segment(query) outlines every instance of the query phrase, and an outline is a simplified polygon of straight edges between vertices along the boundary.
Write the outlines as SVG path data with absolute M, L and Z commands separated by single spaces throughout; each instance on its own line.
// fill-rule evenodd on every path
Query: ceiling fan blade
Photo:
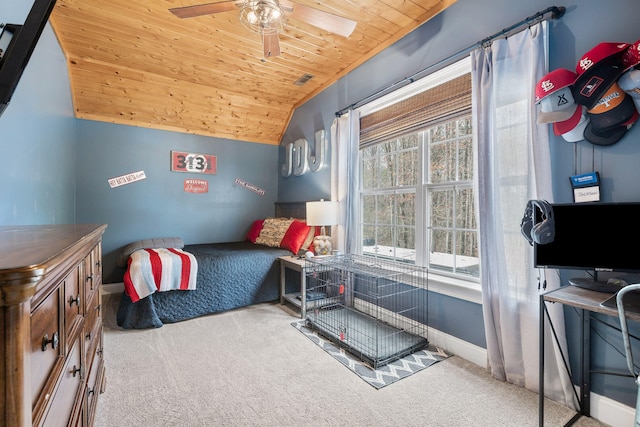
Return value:
M 237 0 L 230 0 L 232 1 L 227 1 L 189 6 L 169 9 L 169 11 L 179 18 L 189 18 L 212 14 L 229 11 L 237 9 Z
M 290 17 L 305 22 L 322 29 L 345 37 L 349 37 L 356 27 L 357 22 L 349 19 L 313 8 L 292 2 L 288 0 L 280 0 L 279 3 L 284 7 L 291 11 Z
M 265 59 L 271 57 L 279 56 L 281 54 L 278 34 L 262 34 L 263 44 L 263 51 Z

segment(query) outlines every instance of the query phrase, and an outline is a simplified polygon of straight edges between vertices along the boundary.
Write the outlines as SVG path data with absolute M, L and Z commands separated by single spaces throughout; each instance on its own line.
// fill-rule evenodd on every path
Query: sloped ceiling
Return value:
M 168 9 L 199 4 L 188 0 L 58 0 L 50 20 L 67 59 L 76 118 L 268 144 L 278 145 L 295 109 L 338 79 L 451 5 L 457 0 L 329 0 L 325 1 L 295 0 L 300 4 L 356 21 L 355 31 L 346 38 L 294 19 L 288 19 L 286 29 L 279 35 L 281 55 L 264 59 L 261 36 L 246 29 L 239 21 L 239 9 L 198 17 L 179 19 Z M 304 85 L 296 85 L 295 81 L 306 75 L 313 76 Z

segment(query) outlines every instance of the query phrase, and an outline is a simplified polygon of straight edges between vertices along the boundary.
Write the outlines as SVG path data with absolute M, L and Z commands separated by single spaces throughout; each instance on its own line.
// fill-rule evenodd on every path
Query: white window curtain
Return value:
M 478 144 L 475 162 L 478 189 L 476 193 L 479 215 L 482 292 L 489 370 L 493 377 L 539 392 L 539 291 L 538 283 L 543 283 L 544 277 L 534 268 L 532 248 L 520 233 L 520 224 L 528 199 L 552 199 L 551 166 L 549 147 L 548 126 L 537 125 L 534 101 L 534 87 L 547 70 L 547 22 L 542 22 L 507 38 L 494 41 L 490 47 L 480 48 L 472 52 L 473 120 L 474 137 Z M 545 345 L 545 396 L 571 407 L 576 407 L 571 383 L 565 371 L 558 348 L 551 341 L 551 333 L 544 333 L 550 339 Z M 564 352 L 566 348 L 562 307 L 550 307 L 550 312 Z M 546 290 L 556 289 L 560 282 L 556 271 L 546 273 Z
M 338 250 L 344 253 L 355 253 L 358 249 L 358 221 L 359 155 L 360 113 L 354 109 L 334 120 L 331 127 L 331 201 L 338 201 L 339 209 L 339 225 L 332 227 L 332 236 L 334 236 L 334 244 Z

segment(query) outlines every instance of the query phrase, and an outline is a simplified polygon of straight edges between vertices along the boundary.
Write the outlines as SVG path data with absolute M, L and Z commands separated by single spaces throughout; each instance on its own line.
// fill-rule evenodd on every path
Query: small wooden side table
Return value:
M 282 256 L 279 257 L 281 269 L 280 276 L 280 301 L 282 305 L 288 302 L 292 304 L 300 309 L 300 316 L 302 319 L 306 318 L 306 259 L 295 256 Z M 286 277 L 285 273 L 287 268 L 296 271 L 300 273 L 300 292 L 286 294 Z

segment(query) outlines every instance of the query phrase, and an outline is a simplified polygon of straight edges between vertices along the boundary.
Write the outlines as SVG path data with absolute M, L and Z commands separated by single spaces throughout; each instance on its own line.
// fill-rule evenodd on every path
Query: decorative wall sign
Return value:
M 109 179 L 108 182 L 111 188 L 113 188 L 141 180 L 146 179 L 146 175 L 145 175 L 144 171 L 139 171 Z
M 184 191 L 192 193 L 208 193 L 208 181 L 200 179 L 184 179 Z
M 574 202 L 578 203 L 581 202 L 594 202 L 600 200 L 600 179 L 598 171 L 594 172 L 571 176 L 570 179 L 574 194 Z
M 297 176 L 301 176 L 310 170 L 316 172 L 323 168 L 326 164 L 328 147 L 325 130 L 320 130 L 315 133 L 315 146 L 312 154 L 307 140 L 303 138 L 299 139 L 292 143 L 285 145 L 285 160 L 281 167 L 281 175 L 286 178 L 292 175 Z
M 242 186 L 262 196 L 264 196 L 265 192 L 266 191 L 262 189 L 246 182 L 238 178 L 235 179 L 235 184 Z
M 207 154 L 188 153 L 177 151 L 171 151 L 171 171 L 196 173 L 211 174 L 216 174 L 217 162 L 216 156 Z

